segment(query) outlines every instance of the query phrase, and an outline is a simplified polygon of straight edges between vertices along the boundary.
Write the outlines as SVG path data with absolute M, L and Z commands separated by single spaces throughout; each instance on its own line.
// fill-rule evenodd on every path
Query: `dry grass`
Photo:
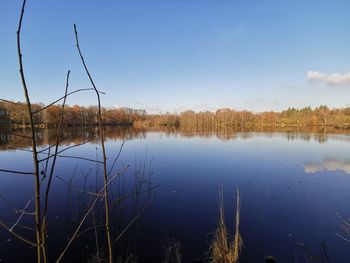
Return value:
M 179 263 L 183 262 L 181 260 L 182 255 L 181 254 L 181 250 L 180 243 L 176 240 L 168 240 L 168 241 L 163 247 L 163 257 L 161 261 L 163 263 Z
M 233 241 L 229 242 L 229 236 L 226 228 L 224 216 L 224 209 L 223 192 L 223 188 L 219 192 L 219 223 L 216 231 L 215 236 L 210 248 L 211 252 L 211 262 L 216 263 L 235 263 L 239 262 L 239 256 L 242 245 L 242 240 L 239 232 L 240 214 L 240 194 L 237 188 L 236 209 L 235 232 Z

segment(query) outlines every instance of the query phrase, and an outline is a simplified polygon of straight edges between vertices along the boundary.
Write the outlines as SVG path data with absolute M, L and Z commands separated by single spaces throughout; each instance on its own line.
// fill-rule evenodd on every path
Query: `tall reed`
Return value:
M 219 191 L 219 221 L 218 226 L 216 230 L 215 235 L 210 248 L 211 254 L 211 262 L 216 263 L 235 263 L 239 262 L 239 258 L 240 252 L 242 245 L 242 241 L 241 236 L 239 231 L 240 215 L 240 209 L 241 199 L 238 187 L 237 189 L 236 198 L 236 212 L 235 229 L 235 233 L 234 238 L 232 242 L 229 241 L 229 235 L 225 223 L 224 207 L 223 192 L 223 187 Z

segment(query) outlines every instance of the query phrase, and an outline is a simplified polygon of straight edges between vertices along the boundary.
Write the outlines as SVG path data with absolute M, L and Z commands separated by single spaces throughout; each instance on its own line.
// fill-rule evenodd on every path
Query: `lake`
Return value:
M 130 164 L 128 169 L 115 179 L 111 185 L 112 232 L 115 239 L 124 231 L 123 235 L 114 242 L 115 254 L 125 258 L 131 255 L 137 256 L 140 262 L 161 262 L 161 258 L 171 245 L 179 246 L 183 262 L 195 262 L 209 257 L 209 248 L 218 223 L 218 190 L 223 187 L 226 225 L 233 237 L 236 199 L 236 188 L 242 192 L 240 232 L 244 243 L 240 262 L 264 262 L 265 256 L 272 255 L 280 262 L 329 262 L 350 262 L 350 243 L 338 236 L 348 237 L 342 226 L 341 218 L 350 219 L 350 157 L 349 153 L 350 135 L 344 131 L 330 130 L 298 130 L 268 131 L 223 130 L 215 131 L 137 130 L 130 128 L 108 128 L 106 132 L 106 148 L 110 168 L 124 140 L 125 143 L 111 172 L 111 176 Z M 93 129 L 79 130 L 70 129 L 64 132 L 61 149 L 78 144 L 83 144 L 65 151 L 58 160 L 51 187 L 48 215 L 48 248 L 50 261 L 54 261 L 63 249 L 89 206 L 102 185 L 101 164 L 91 160 L 102 160 L 101 149 Z M 33 176 L 2 173 L 0 175 L 0 220 L 11 227 L 18 218 L 20 213 L 14 213 L 14 208 L 33 210 Z M 106 255 L 103 223 L 103 202 L 99 199 L 98 204 L 82 228 L 83 232 L 73 243 L 65 257 L 66 261 L 87 261 L 97 255 L 101 258 Z M 3 130 L 0 134 L 0 169 L 31 171 L 32 167 L 30 144 L 27 139 Z M 35 257 L 35 249 L 17 239 L 5 229 L 0 228 L 0 262 L 31 262 Z M 34 241 L 34 232 L 25 226 L 34 226 L 32 216 L 25 214 L 14 229 Z M 39 149 L 44 149 L 54 142 L 53 132 L 42 130 L 37 132 Z M 17 130 L 12 133 L 25 134 L 29 131 Z M 45 161 L 40 169 L 45 170 Z M 96 243 L 100 247 L 96 253 Z

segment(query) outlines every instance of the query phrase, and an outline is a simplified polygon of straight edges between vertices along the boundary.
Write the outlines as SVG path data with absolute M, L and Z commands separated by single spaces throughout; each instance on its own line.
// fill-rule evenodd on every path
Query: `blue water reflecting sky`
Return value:
M 172 135 L 156 132 L 148 132 L 145 137 L 132 139 L 126 142 L 117 165 L 118 170 L 126 164 L 131 164 L 130 170 L 125 175 L 126 181 L 130 181 L 135 166 L 141 166 L 146 153 L 148 160 L 152 159 L 152 185 L 158 185 L 152 205 L 143 215 L 139 225 L 137 240 L 140 254 L 147 255 L 144 260 L 159 262 L 162 243 L 171 238 L 176 238 L 181 244 L 184 262 L 191 262 L 206 255 L 217 224 L 218 214 L 218 189 L 223 185 L 226 218 L 229 231 L 233 232 L 233 225 L 235 205 L 235 190 L 238 186 L 242 192 L 241 233 L 245 245 L 242 251 L 242 262 L 260 262 L 268 255 L 273 255 L 281 262 L 294 262 L 295 258 L 301 261 L 306 256 L 321 256 L 321 242 L 325 242 L 328 255 L 332 262 L 346 262 L 350 259 L 349 244 L 339 238 L 336 233 L 343 233 L 337 212 L 346 218 L 350 218 L 350 190 L 350 161 L 348 153 L 349 135 L 310 135 L 309 141 L 301 136 L 291 136 L 286 133 L 238 133 L 232 139 L 224 140 L 214 136 L 189 136 L 176 134 Z M 0 194 L 22 207 L 31 195 L 33 182 L 31 177 L 1 174 Z M 74 159 L 59 159 L 56 174 L 69 180 L 75 167 L 79 164 L 78 175 L 74 178 L 76 185 L 82 182 L 82 174 L 93 174 L 96 164 Z M 24 170 L 30 170 L 30 154 L 18 151 L 1 151 L 0 156 L 0 164 L 2 168 L 20 167 Z M 52 216 L 60 215 L 67 186 L 55 177 L 53 182 L 52 203 Z M 68 154 L 92 158 L 96 158 L 96 144 L 87 144 L 81 147 L 72 149 Z M 107 150 L 111 163 L 113 158 L 118 153 L 121 140 L 107 140 Z M 0 201 L 0 217 L 11 219 L 10 212 L 5 203 Z M 92 175 L 88 182 L 93 182 L 96 178 Z M 6 233 L 0 232 L 2 238 L 7 238 Z

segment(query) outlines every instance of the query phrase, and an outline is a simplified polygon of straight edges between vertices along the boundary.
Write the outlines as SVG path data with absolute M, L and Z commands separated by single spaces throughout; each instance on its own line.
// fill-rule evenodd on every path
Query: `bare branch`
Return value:
M 73 148 L 78 147 L 87 143 L 91 141 L 96 137 L 94 136 L 92 136 L 92 137 L 81 143 L 70 146 L 63 149 L 57 152 L 59 153 L 56 154 L 61 154 L 63 152 Z
M 74 159 L 78 159 L 92 162 L 103 164 L 103 162 L 101 161 L 97 161 L 93 159 L 77 156 L 63 155 L 55 155 L 53 154 L 46 158 L 38 161 L 41 162 L 49 160 L 47 159 L 54 158 L 55 156 L 58 157 Z
M 350 239 L 347 238 L 338 233 L 336 233 L 337 236 L 343 240 L 347 242 L 350 242 Z
M 17 227 L 20 228 L 28 230 L 33 231 L 35 232 L 35 228 L 30 227 L 25 225 L 19 224 L 17 224 Z M 11 222 L 3 220 L 0 220 L 2 222 L 5 224 L 11 224 Z
M 115 205 L 124 200 L 130 195 L 135 196 L 139 196 L 140 194 L 150 192 L 159 187 L 161 186 L 159 185 L 157 185 L 155 186 L 143 191 L 134 191 L 133 193 L 129 194 L 125 194 L 122 196 L 118 198 L 112 202 L 110 203 L 110 207 L 111 206 Z
M 128 224 L 121 232 L 113 242 L 114 243 L 118 241 L 132 225 L 140 216 L 149 206 L 151 204 L 151 200 L 149 200 L 143 209 L 137 213 L 137 214 Z
M 109 176 L 113 169 L 117 161 L 118 160 L 121 153 L 123 147 L 125 143 L 125 141 L 123 141 L 121 146 L 120 147 L 119 151 L 115 159 L 114 160 L 112 165 L 107 174 L 107 176 Z
M 44 228 L 46 227 L 47 215 L 49 198 L 49 194 L 53 175 L 57 158 L 58 149 L 60 142 L 60 136 L 62 131 L 62 127 L 64 115 L 64 107 L 65 107 L 69 83 L 70 70 L 68 70 L 66 77 L 66 81 L 65 94 L 61 110 L 59 122 L 57 129 L 56 139 L 55 146 L 55 150 L 53 156 L 53 160 L 51 166 L 48 182 L 46 189 L 45 196 L 45 204 L 43 217 L 42 232 L 43 245 L 45 248 L 46 244 L 46 238 Z M 47 155 L 50 156 L 50 152 L 51 148 L 49 148 Z M 49 162 L 49 158 L 48 157 L 46 164 L 46 168 Z
M 105 227 L 105 224 L 101 224 L 101 225 L 92 226 L 87 228 L 81 232 L 76 236 L 77 239 L 81 236 L 89 231 L 99 227 Z
M 27 172 L 12 170 L 0 169 L 0 172 L 12 173 L 17 174 L 28 175 L 32 175 L 35 173 L 31 172 Z
M 100 196 L 104 196 L 99 193 L 96 193 L 88 191 L 81 190 L 79 187 L 72 185 L 68 182 L 66 181 L 62 178 L 56 175 L 56 179 L 57 178 L 64 183 L 69 187 L 70 187 L 74 190 L 80 193 L 91 194 L 89 195 Z
M 10 232 L 14 232 L 13 231 L 16 226 L 20 221 L 24 214 L 25 214 L 26 210 L 30 204 L 34 199 L 35 198 L 31 198 L 27 203 L 25 207 L 23 208 L 21 213 L 17 220 L 16 221 L 13 225 L 9 230 Z
M 95 162 L 97 161 L 95 160 L 81 157 L 70 156 L 64 155 L 60 155 L 60 153 L 61 153 L 75 147 L 77 147 L 87 143 L 92 140 L 92 138 L 82 143 L 71 146 L 70 146 L 59 151 L 58 151 L 57 155 L 58 157 L 73 158 L 81 159 L 83 158 L 83 159 Z M 43 162 L 46 161 L 46 160 L 54 157 L 54 155 L 51 155 L 47 157 L 39 160 L 39 162 Z
M 41 182 L 42 183 L 45 178 L 46 178 L 48 166 L 49 164 L 49 160 L 48 158 L 45 164 L 45 167 L 42 168 L 44 172 L 44 175 Z M 50 156 L 51 151 L 50 142 L 50 129 L 48 133 L 49 138 L 48 141 L 49 145 L 49 149 L 47 153 L 47 156 Z M 41 165 L 43 166 L 42 162 Z
M 32 112 L 32 114 L 36 114 L 52 106 L 58 102 L 62 100 L 64 100 L 70 95 L 83 91 L 90 91 L 95 89 L 92 88 L 87 88 L 83 89 L 79 89 L 66 94 L 66 95 L 45 106 L 37 110 Z M 100 92 L 98 93 L 105 94 L 105 93 L 101 91 L 97 91 Z
M 26 212 L 26 211 L 22 209 L 18 209 L 12 205 L 10 201 L 2 195 L 0 193 L 0 198 L 12 209 L 15 214 L 22 213 L 26 215 L 35 215 L 35 213 L 31 212 Z
M 105 211 L 106 231 L 107 241 L 108 245 L 109 263 L 113 263 L 113 251 L 111 235 L 110 230 L 109 217 L 109 206 L 108 202 L 109 202 L 107 182 L 108 181 L 107 166 L 107 160 L 105 147 L 104 142 L 104 135 L 102 125 L 101 103 L 100 98 L 100 94 L 98 90 L 88 69 L 83 56 L 80 48 L 77 29 L 74 23 L 74 29 L 76 44 L 82 63 L 90 81 L 95 91 L 98 103 L 98 114 L 99 134 L 102 148 L 103 158 L 103 167 L 104 183 L 105 187 L 104 190 L 105 200 L 104 198 L 105 204 Z
M 34 173 L 35 189 L 35 207 L 36 215 L 35 217 L 36 229 L 37 261 L 40 263 L 41 261 L 41 249 L 40 247 L 42 243 L 41 235 L 40 230 L 41 232 L 41 226 L 40 191 L 40 186 L 39 165 L 38 158 L 36 148 L 36 141 L 35 137 L 34 124 L 30 100 L 26 82 L 24 73 L 22 57 L 21 48 L 21 41 L 20 37 L 23 17 L 25 8 L 26 0 L 24 0 L 23 3 L 20 16 L 17 33 L 17 48 L 19 64 L 19 68 L 22 85 L 25 97 L 26 98 L 27 110 L 30 122 L 31 137 L 32 143 L 34 170 L 33 175 Z M 45 248 L 42 248 L 44 252 L 45 255 Z
M 0 221 L 0 226 L 1 226 L 14 236 L 24 242 L 30 245 L 35 247 L 36 245 L 37 247 L 37 244 L 29 240 L 17 233 L 13 231 L 10 231 L 10 228 L 2 221 Z
M 78 226 L 72 237 L 60 255 L 56 262 L 57 263 L 61 261 L 64 255 L 73 241 L 76 237 L 80 229 L 88 216 L 89 215 L 96 204 L 98 200 L 102 195 L 102 194 L 105 190 L 105 189 L 115 178 L 121 174 L 127 169 L 129 168 L 129 165 L 126 166 L 107 181 L 107 182 L 102 188 L 99 193 L 94 200 L 92 204 L 88 210 L 85 214 Z
M 32 139 L 32 137 L 19 134 L 14 133 L 10 133 L 10 135 L 24 138 L 31 139 Z
M 0 101 L 1 101 L 12 104 L 19 105 L 25 105 L 23 103 L 19 102 L 15 102 L 4 99 L 0 99 Z

